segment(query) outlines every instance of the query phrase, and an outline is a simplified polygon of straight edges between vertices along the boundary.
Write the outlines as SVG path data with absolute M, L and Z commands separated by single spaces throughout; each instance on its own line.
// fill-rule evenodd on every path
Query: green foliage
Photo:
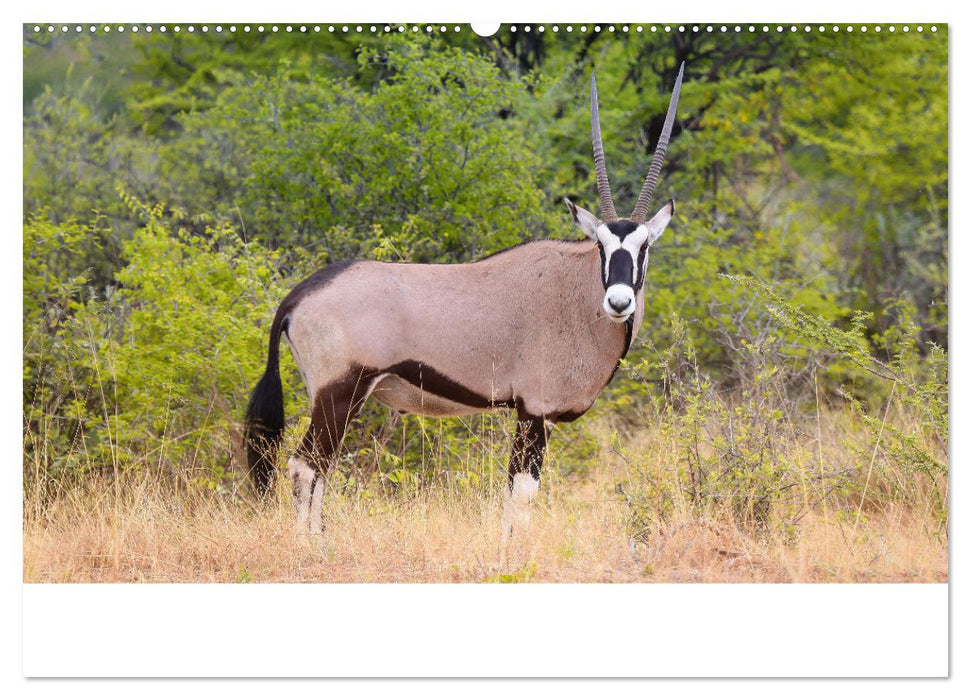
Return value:
M 729 391 L 717 385 L 703 369 L 685 324 L 676 316 L 671 328 L 677 341 L 665 349 L 654 364 L 645 360 L 632 368 L 632 381 L 661 372 L 664 394 L 655 394 L 650 404 L 651 420 L 658 425 L 658 441 L 671 457 L 671 463 L 654 470 L 637 458 L 628 458 L 629 476 L 620 487 L 628 501 L 635 537 L 650 537 L 665 519 L 688 510 L 698 515 L 727 510 L 736 524 L 757 531 L 772 528 L 790 536 L 812 502 L 827 500 L 831 494 L 859 501 L 853 517 L 858 521 L 865 506 L 872 508 L 883 502 L 931 505 L 941 534 L 947 530 L 947 354 L 935 347 L 930 361 L 920 361 L 916 352 L 918 327 L 898 327 L 880 340 L 894 353 L 889 363 L 872 356 L 861 319 L 845 330 L 787 300 L 765 284 L 744 276 L 725 276 L 732 284 L 757 293 L 753 303 L 760 317 L 777 322 L 758 344 L 745 343 L 738 349 L 739 365 L 750 368 Z M 822 448 L 801 436 L 808 411 L 799 409 L 814 390 L 817 440 L 820 409 L 816 368 L 841 364 L 856 367 L 889 387 L 889 393 L 868 392 L 874 399 L 883 396 L 883 408 L 878 412 L 846 392 L 841 392 L 860 420 L 870 441 L 846 446 L 856 458 L 850 468 L 813 466 L 813 454 Z M 808 374 L 797 370 L 805 347 L 814 349 Z
M 117 137 L 114 123 L 100 115 L 91 98 L 91 82 L 90 77 L 68 95 L 56 95 L 48 87 L 33 103 L 24 123 L 24 211 L 44 212 L 54 221 L 90 218 L 91 212 L 111 204 L 116 211 L 119 205 L 114 190 L 120 185 L 127 185 L 134 179 L 137 167 L 134 146 L 128 139 Z
M 267 322 L 266 308 L 284 293 L 277 270 L 280 255 L 242 241 L 230 228 L 211 229 L 202 237 L 171 229 L 161 220 L 162 208 L 141 209 L 146 223 L 122 249 L 126 262 L 105 294 L 82 295 L 83 275 L 53 279 L 48 268 L 33 258 L 55 234 L 70 247 L 85 233 L 77 227 L 58 230 L 43 219 L 25 227 L 25 238 L 36 247 L 24 262 L 27 288 L 47 290 L 34 307 L 25 307 L 25 322 L 35 324 L 38 316 L 48 319 L 47 342 L 28 337 L 25 358 L 25 406 L 27 414 L 28 452 L 53 449 L 59 458 L 73 460 L 67 471 L 156 467 L 175 476 L 210 481 L 224 474 L 232 463 L 240 406 L 244 405 L 254 376 L 260 373 L 266 346 L 262 328 Z
M 790 157 L 794 168 L 815 170 L 814 187 L 819 189 L 813 213 L 826 223 L 827 234 L 838 235 L 837 271 L 854 289 L 851 305 L 880 311 L 903 299 L 915 306 L 926 319 L 923 338 L 946 344 L 947 283 L 941 267 L 947 265 L 948 118 L 947 45 L 938 39 L 916 33 L 893 39 L 860 35 L 827 43 L 827 53 L 805 66 L 802 90 L 789 95 L 783 128 L 789 139 L 799 144 Z
M 361 45 L 376 44 L 380 41 L 370 34 L 351 37 L 342 33 L 316 32 L 311 34 L 255 31 L 243 31 L 241 26 L 239 30 L 206 34 L 186 32 L 137 36 L 133 42 L 141 58 L 135 63 L 131 107 L 134 121 L 148 134 L 176 133 L 180 130 L 179 119 L 182 114 L 205 111 L 215 104 L 221 94 L 230 87 L 248 84 L 253 74 L 272 74 L 284 61 L 288 77 L 301 82 L 320 75 L 351 77 L 358 65 L 354 55 Z
M 89 239 L 97 240 L 100 230 L 75 223 L 57 225 L 43 217 L 37 217 L 24 224 L 23 304 L 24 344 L 23 384 L 25 463 L 34 473 L 57 477 L 74 471 L 71 454 L 78 448 L 76 426 L 78 415 L 84 413 L 83 398 L 68 389 L 74 374 L 70 359 L 76 342 L 71 324 L 74 314 L 91 291 L 88 287 L 88 271 L 77 263 L 85 258 L 81 253 L 90 249 Z
M 816 347 L 828 350 L 839 360 L 851 363 L 879 379 L 901 385 L 908 394 L 907 404 L 922 416 L 921 423 L 938 438 L 942 446 L 946 445 L 948 433 L 947 396 L 947 354 L 942 348 L 932 345 L 928 360 L 924 361 L 917 353 L 919 327 L 909 320 L 906 308 L 897 312 L 905 321 L 875 339 L 878 347 L 890 355 L 890 362 L 884 362 L 873 355 L 866 337 L 864 323 L 867 315 L 859 314 L 849 328 L 844 330 L 833 326 L 825 319 L 806 310 L 785 299 L 762 282 L 743 276 L 728 276 L 730 280 L 751 289 L 756 289 L 766 297 L 765 311 L 785 327 Z
M 83 76 L 87 94 L 96 103 L 99 114 L 106 118 L 126 113 L 126 101 L 131 97 L 132 65 L 138 60 L 135 35 L 116 32 L 91 34 L 87 32 L 77 33 L 34 33 L 31 25 L 24 25 L 23 97 L 25 115 L 36 99 L 48 89 L 57 94 L 74 90 L 75 76 Z
M 317 76 L 308 81 L 294 80 L 287 68 L 222 92 L 212 109 L 185 117 L 185 136 L 173 144 L 166 158 L 165 180 L 174 188 L 166 199 L 190 211 L 201 200 L 212 217 L 240 219 L 249 236 L 258 236 L 272 246 L 302 245 L 313 248 L 322 258 L 337 259 L 364 254 L 387 243 L 370 235 L 378 227 L 408 239 L 407 251 L 416 261 L 464 260 L 545 234 L 565 218 L 544 212 L 534 174 L 539 162 L 527 147 L 521 127 L 499 117 L 498 108 L 511 103 L 522 88 L 501 78 L 492 63 L 453 49 L 433 50 L 423 43 L 390 42 L 385 52 L 361 51 L 359 60 L 362 66 L 379 66 L 387 78 L 368 93 L 347 82 Z
M 91 248 L 97 249 L 99 240 L 103 234 L 99 220 L 88 226 L 72 222 L 59 225 L 42 216 L 33 216 L 23 227 L 23 247 L 24 251 L 23 270 L 23 318 L 25 329 L 52 332 L 69 309 L 72 300 L 78 299 L 88 280 L 87 270 L 84 265 L 87 250 Z
M 847 330 L 835 328 L 822 319 L 786 301 L 765 285 L 749 278 L 737 277 L 735 281 L 745 286 L 758 288 L 768 299 L 766 311 L 786 327 L 817 346 L 826 349 L 841 361 L 851 363 L 890 387 L 882 416 L 854 397 L 842 392 L 873 436 L 873 441 L 860 456 L 869 455 L 868 477 L 861 498 L 865 497 L 871 471 L 879 453 L 885 464 L 904 476 L 886 480 L 895 494 L 892 500 L 911 503 L 924 502 L 929 493 L 941 532 L 947 529 L 947 451 L 949 422 L 947 392 L 948 361 L 946 351 L 933 344 L 926 360 L 917 353 L 919 327 L 909 320 L 909 312 L 904 304 L 894 314 L 904 320 L 876 339 L 877 346 L 891 356 L 887 363 L 872 355 L 866 339 L 862 317 Z M 904 429 L 887 418 L 892 406 L 904 416 Z M 882 396 L 880 392 L 871 391 L 867 394 L 875 399 Z M 917 474 L 931 477 L 926 481 L 916 480 Z
M 137 142 L 118 132 L 117 118 L 102 116 L 89 78 L 65 95 L 56 95 L 48 87 L 33 103 L 24 123 L 24 210 L 28 216 L 42 215 L 54 223 L 89 222 L 100 230 L 89 239 L 90 246 L 79 240 L 73 251 L 72 267 L 81 266 L 90 270 L 92 281 L 102 284 L 109 283 L 112 273 L 119 266 L 120 240 L 129 235 L 133 225 L 125 225 L 129 213 L 116 193 L 120 189 L 139 191 L 143 186 L 142 181 L 152 170 L 150 145 Z M 106 235 L 112 231 L 121 231 L 121 236 Z M 50 254 L 59 258 L 58 250 L 52 249 Z M 99 224 L 105 218 L 111 227 Z

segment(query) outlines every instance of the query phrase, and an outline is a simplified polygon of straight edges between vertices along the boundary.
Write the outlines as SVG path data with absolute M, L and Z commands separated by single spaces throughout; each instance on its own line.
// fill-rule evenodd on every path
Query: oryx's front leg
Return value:
M 513 442 L 512 453 L 510 458 L 508 484 L 505 497 L 503 516 L 503 532 L 507 537 L 517 530 L 526 530 L 529 526 L 531 504 L 539 490 L 539 477 L 545 453 L 548 433 L 543 418 L 525 415 L 520 411 L 517 423 L 517 430 Z

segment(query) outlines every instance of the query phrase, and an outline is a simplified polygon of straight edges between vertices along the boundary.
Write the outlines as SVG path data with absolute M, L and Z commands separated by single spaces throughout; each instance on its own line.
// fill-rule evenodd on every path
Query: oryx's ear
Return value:
M 568 198 L 564 199 L 569 209 L 574 222 L 587 236 L 594 240 L 597 240 L 597 229 L 602 223 L 598 218 L 588 211 L 572 203 Z
M 648 230 L 647 245 L 653 244 L 660 236 L 666 228 L 672 217 L 675 209 L 673 200 L 669 200 L 665 206 L 649 221 L 644 224 Z

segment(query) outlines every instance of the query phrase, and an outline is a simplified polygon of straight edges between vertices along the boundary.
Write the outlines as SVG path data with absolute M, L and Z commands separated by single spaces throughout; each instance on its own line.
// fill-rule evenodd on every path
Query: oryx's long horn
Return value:
M 637 223 L 645 221 L 664 160 L 677 110 L 684 68 L 684 62 L 682 62 L 678 74 L 667 113 L 659 140 L 655 149 L 650 167 L 636 205 L 630 218 Z
M 617 221 L 618 217 L 615 210 L 610 189 L 606 167 L 600 128 L 599 118 L 598 97 L 595 74 L 592 74 L 591 89 L 591 120 L 594 162 L 596 173 L 597 187 L 600 201 L 602 220 L 606 222 Z

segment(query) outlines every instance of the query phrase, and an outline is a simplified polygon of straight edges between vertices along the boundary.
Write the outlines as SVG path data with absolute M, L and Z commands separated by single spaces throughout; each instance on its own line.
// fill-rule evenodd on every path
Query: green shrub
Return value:
M 306 81 L 293 79 L 285 67 L 272 76 L 255 76 L 248 84 L 226 89 L 211 109 L 184 117 L 185 134 L 165 153 L 165 181 L 171 189 L 168 199 L 183 208 L 241 221 L 249 237 L 258 236 L 270 246 L 302 245 L 313 250 L 318 259 L 333 260 L 363 255 L 373 244 L 366 234 L 377 226 L 387 231 L 407 231 L 414 244 L 410 252 L 415 261 L 466 260 L 549 232 L 554 225 L 567 226 L 564 214 L 553 218 L 540 201 L 541 192 L 533 179 L 538 163 L 519 125 L 500 117 L 501 109 L 510 105 L 522 87 L 501 77 L 493 63 L 454 49 L 431 49 L 423 43 L 389 41 L 385 52 L 361 50 L 361 66 L 379 65 L 386 78 L 367 93 L 348 82 L 316 77 Z
M 666 456 L 624 453 L 628 476 L 618 485 L 628 502 L 633 536 L 646 539 L 671 517 L 727 512 L 738 526 L 760 532 L 777 531 L 789 537 L 806 513 L 819 507 L 855 524 L 870 510 L 892 504 L 931 508 L 938 535 L 946 537 L 948 508 L 946 353 L 934 345 L 928 359 L 918 354 L 917 326 L 898 326 L 877 341 L 892 357 L 887 363 L 875 357 L 860 320 L 845 331 L 786 299 L 766 285 L 744 276 L 731 276 L 726 278 L 751 297 L 759 319 L 770 319 L 767 332 L 756 343 L 746 342 L 738 346 L 736 363 L 749 368 L 734 385 L 719 384 L 703 369 L 685 324 L 676 317 L 671 328 L 676 341 L 664 349 L 654 363 L 644 360 L 630 367 L 630 382 L 660 373 L 663 391 L 651 394 L 646 421 L 657 425 L 652 449 Z M 884 385 L 884 392 L 869 390 L 872 402 L 865 402 L 844 391 L 834 405 L 819 402 L 820 369 L 840 362 Z M 839 456 L 823 459 L 819 413 L 836 411 L 845 420 L 856 417 L 859 427 L 846 432 Z
M 125 240 L 135 228 L 135 223 L 117 193 L 122 190 L 140 193 L 154 173 L 153 145 L 130 138 L 118 124 L 120 118 L 104 116 L 100 111 L 89 79 L 75 89 L 68 87 L 67 94 L 57 94 L 49 88 L 45 89 L 25 112 L 23 203 L 27 221 L 32 216 L 42 216 L 55 224 L 69 224 L 73 222 L 91 222 L 91 227 L 100 229 L 99 235 L 91 238 L 93 246 L 79 245 L 73 250 L 77 259 L 72 264 L 86 267 L 92 280 L 100 284 L 107 284 L 120 263 L 120 241 Z
M 26 248 L 25 279 L 29 289 L 44 285 L 54 290 L 28 311 L 25 362 L 25 396 L 28 461 L 41 460 L 38 469 L 55 476 L 51 459 L 64 460 L 68 477 L 92 469 L 156 468 L 177 478 L 215 482 L 232 468 L 240 414 L 265 357 L 264 327 L 272 317 L 266 312 L 285 292 L 278 271 L 280 254 L 266 251 L 254 243 L 244 243 L 230 228 L 212 229 L 200 237 L 173 230 L 161 219 L 161 206 L 144 211 L 145 224 L 123 248 L 125 266 L 115 275 L 115 285 L 105 290 L 83 290 L 83 275 L 50 282 L 47 268 L 36 262 L 50 252 L 52 224 L 41 220 L 25 227 Z M 72 246 L 83 234 L 83 229 L 68 228 L 60 236 Z M 38 342 L 39 317 L 49 318 L 48 342 Z M 294 394 L 300 390 L 299 383 L 290 382 Z

